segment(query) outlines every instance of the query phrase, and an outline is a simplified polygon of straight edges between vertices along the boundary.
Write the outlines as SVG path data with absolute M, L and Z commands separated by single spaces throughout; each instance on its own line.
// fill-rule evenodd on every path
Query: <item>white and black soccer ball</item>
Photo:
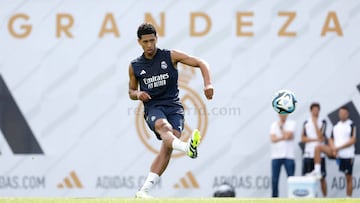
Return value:
M 292 91 L 286 90 L 280 90 L 276 92 L 272 100 L 272 104 L 273 108 L 277 113 L 282 114 L 289 114 L 295 111 L 296 103 L 297 101 L 295 95 Z

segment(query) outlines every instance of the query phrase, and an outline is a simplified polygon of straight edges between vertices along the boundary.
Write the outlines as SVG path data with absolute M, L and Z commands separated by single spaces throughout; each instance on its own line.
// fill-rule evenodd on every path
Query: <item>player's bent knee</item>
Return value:
M 160 134 L 163 132 L 168 132 L 168 131 L 172 132 L 173 130 L 171 125 L 164 119 L 160 119 L 155 122 L 155 127 L 156 131 Z
M 319 144 L 321 145 L 317 145 L 315 148 L 316 151 L 320 151 L 321 152 L 322 150 L 323 152 L 326 147 L 325 145 Z
M 173 130 L 173 134 L 178 138 L 182 137 L 181 136 L 181 132 L 177 131 L 178 130 Z

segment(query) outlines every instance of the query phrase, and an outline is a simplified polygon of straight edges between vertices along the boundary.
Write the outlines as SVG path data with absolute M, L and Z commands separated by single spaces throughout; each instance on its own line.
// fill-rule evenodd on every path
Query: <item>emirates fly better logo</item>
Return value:
M 178 83 L 180 91 L 180 100 L 184 107 L 185 113 L 185 121 L 184 128 L 182 133 L 181 140 L 186 141 L 190 138 L 192 132 L 195 128 L 200 130 L 203 140 L 206 135 L 208 120 L 207 110 L 205 105 L 199 94 L 189 87 L 189 83 L 195 75 L 195 69 L 184 66 L 183 65 L 181 69 L 179 66 L 179 81 Z M 154 134 L 148 127 L 144 119 L 143 114 L 144 108 L 142 103 L 140 102 L 137 108 L 136 112 L 138 112 L 136 115 L 136 125 L 137 133 L 141 140 L 148 150 L 152 152 L 157 154 L 159 152 L 158 145 L 159 142 Z M 172 157 L 180 157 L 184 155 L 184 153 L 174 151 Z

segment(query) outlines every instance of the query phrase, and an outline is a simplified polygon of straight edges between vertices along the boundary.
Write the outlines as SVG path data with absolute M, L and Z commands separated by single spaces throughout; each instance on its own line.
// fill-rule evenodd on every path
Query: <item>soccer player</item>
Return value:
M 288 115 L 284 114 L 279 114 L 279 120 L 272 123 L 270 131 L 270 136 L 272 144 L 271 148 L 272 170 L 272 197 L 279 197 L 278 186 L 281 167 L 283 164 L 284 166 L 288 177 L 289 176 L 294 176 L 295 171 L 294 150 L 294 134 L 296 125 L 295 121 L 287 119 Z
M 129 66 L 129 95 L 131 99 L 143 101 L 144 107 L 144 117 L 146 122 L 149 127 L 155 134 L 158 139 L 162 141 L 161 149 L 152 164 L 147 178 L 144 184 L 135 196 L 138 198 L 153 198 L 149 194 L 149 192 L 157 182 L 167 167 L 173 150 L 185 152 L 191 158 L 196 158 L 198 154 L 197 149 L 201 138 L 199 130 L 194 130 L 191 137 L 188 142 L 184 142 L 179 139 L 184 126 L 184 110 L 179 98 L 177 65 L 179 62 L 192 67 L 199 67 L 202 74 L 204 86 L 204 93 L 207 99 L 212 99 L 214 91 L 209 70 L 209 65 L 205 61 L 201 59 L 176 50 L 157 49 L 157 35 L 155 27 L 152 24 L 144 23 L 139 26 L 137 31 L 138 43 L 143 48 L 143 54 L 131 62 Z
M 315 158 L 314 156 L 315 163 L 314 170 L 306 175 L 314 175 L 317 179 L 321 177 L 320 169 L 321 165 L 321 154 L 322 152 L 326 154 L 330 157 L 336 157 L 339 168 L 340 171 L 344 172 L 346 179 L 347 186 L 346 187 L 346 193 L 348 197 L 352 197 L 352 173 L 354 161 L 355 152 L 356 132 L 356 128 L 352 121 L 349 118 L 349 111 L 347 107 L 343 105 L 338 112 L 339 120 L 337 124 L 333 128 L 331 136 L 329 140 L 329 145 L 318 145 L 315 149 Z
M 326 130 L 326 121 L 323 119 L 319 119 L 320 107 L 320 103 L 312 103 L 310 106 L 311 117 L 304 122 L 301 141 L 306 144 L 305 145 L 303 157 L 303 163 L 302 176 L 314 170 L 314 155 L 315 147 L 320 144 L 325 144 L 325 140 L 326 138 L 325 134 Z M 321 152 L 321 180 L 320 178 L 322 193 L 325 198 L 327 195 L 326 174 L 325 155 Z

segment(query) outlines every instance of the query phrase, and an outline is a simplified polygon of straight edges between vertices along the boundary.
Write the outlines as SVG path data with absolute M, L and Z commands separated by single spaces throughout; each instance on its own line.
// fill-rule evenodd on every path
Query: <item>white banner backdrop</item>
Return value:
M 314 101 L 321 102 L 321 115 L 330 122 L 328 115 L 344 104 L 360 109 L 360 28 L 360 3 L 356 1 L 341 1 L 327 0 L 286 2 L 277 0 L 234 1 L 228 2 L 208 0 L 194 1 L 95 1 L 54 1 L 36 0 L 30 1 L 8 0 L 0 2 L 0 72 L 3 79 L 1 109 L 4 113 L 7 109 L 4 92 L 7 87 L 24 117 L 43 153 L 38 154 L 29 152 L 16 153 L 16 148 L 29 140 L 13 138 L 11 133 L 21 128 L 7 123 L 8 131 L 4 130 L 9 114 L 1 113 L 0 160 L 0 196 L 33 197 L 132 197 L 143 182 L 160 144 L 144 124 L 138 102 L 128 99 L 128 63 L 143 52 L 137 43 L 136 32 L 138 25 L 146 19 L 159 27 L 159 48 L 178 49 L 207 60 L 210 64 L 215 88 L 215 95 L 213 101 L 207 101 L 203 95 L 202 77 L 198 69 L 180 68 L 180 93 L 186 108 L 186 137 L 193 128 L 199 128 L 205 136 L 199 150 L 199 159 L 193 160 L 176 153 L 153 194 L 160 197 L 209 197 L 223 180 L 234 184 L 238 197 L 271 197 L 269 125 L 278 118 L 270 105 L 273 94 L 279 89 L 290 89 L 296 93 L 299 102 L 296 111 L 289 118 L 297 122 L 296 141 L 300 140 L 302 123 L 309 115 L 309 104 Z M 345 179 L 337 169 L 335 161 L 327 161 L 329 197 L 345 197 Z M 360 197 L 360 163 L 357 155 L 354 167 L 354 197 Z M 285 170 L 280 177 L 280 196 L 287 196 Z M 296 175 L 301 175 L 301 150 L 296 146 Z

